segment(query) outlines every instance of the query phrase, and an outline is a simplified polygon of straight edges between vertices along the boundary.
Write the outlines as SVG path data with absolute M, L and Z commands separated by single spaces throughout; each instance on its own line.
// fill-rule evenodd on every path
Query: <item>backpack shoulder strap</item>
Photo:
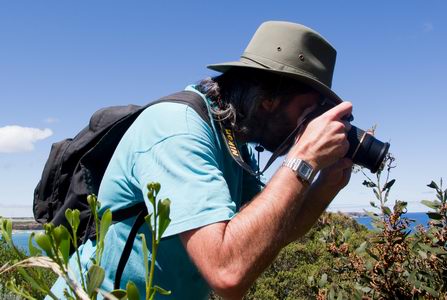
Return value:
M 206 123 L 211 126 L 211 121 L 209 115 L 207 106 L 205 100 L 198 94 L 194 92 L 190 91 L 181 91 L 161 98 L 158 100 L 147 105 L 146 107 L 154 105 L 162 102 L 181 103 L 185 104 L 193 108 Z

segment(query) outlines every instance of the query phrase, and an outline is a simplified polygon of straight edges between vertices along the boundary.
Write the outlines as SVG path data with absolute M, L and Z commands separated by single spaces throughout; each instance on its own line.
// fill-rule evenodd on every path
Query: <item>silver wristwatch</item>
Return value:
M 281 165 L 289 168 L 295 173 L 297 177 L 307 183 L 312 183 L 314 176 L 315 178 L 315 173 L 316 173 L 314 169 L 310 164 L 303 160 L 298 158 L 292 158 L 288 159 L 285 159 Z

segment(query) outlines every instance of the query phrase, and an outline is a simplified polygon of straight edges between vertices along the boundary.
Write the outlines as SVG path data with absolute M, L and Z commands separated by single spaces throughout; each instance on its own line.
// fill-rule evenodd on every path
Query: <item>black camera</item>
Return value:
M 389 143 L 385 143 L 375 138 L 372 134 L 352 125 L 350 130 L 347 135 L 347 138 L 350 145 L 346 157 L 351 158 L 354 164 L 368 168 L 372 173 L 376 173 L 381 166 L 388 152 L 390 145 Z M 315 117 L 322 114 L 336 105 L 331 101 L 327 99 L 321 102 L 315 113 Z M 354 119 L 352 115 L 342 118 L 345 120 L 350 122 Z

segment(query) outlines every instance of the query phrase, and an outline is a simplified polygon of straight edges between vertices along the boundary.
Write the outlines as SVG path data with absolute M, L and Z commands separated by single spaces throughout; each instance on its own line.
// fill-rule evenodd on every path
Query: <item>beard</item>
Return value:
M 287 138 L 294 130 L 296 127 L 296 120 L 292 121 L 289 119 L 284 109 L 278 109 L 275 111 L 264 115 L 260 118 L 249 120 L 244 124 L 248 134 L 248 140 L 251 142 L 258 143 L 267 150 L 273 153 Z M 283 147 L 281 153 L 278 155 L 285 155 L 293 145 L 295 139 L 291 138 L 289 142 Z

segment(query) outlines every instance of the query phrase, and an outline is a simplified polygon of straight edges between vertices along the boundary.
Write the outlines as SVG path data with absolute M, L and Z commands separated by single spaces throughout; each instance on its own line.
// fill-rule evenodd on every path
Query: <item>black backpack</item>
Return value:
M 210 120 L 205 102 L 199 94 L 189 91 L 182 91 L 160 99 L 144 106 L 129 105 L 104 108 L 93 114 L 88 125 L 73 138 L 66 139 L 57 143 L 53 144 L 41 178 L 34 192 L 33 211 L 36 221 L 43 224 L 50 222 L 57 226 L 61 224 L 69 228 L 68 223 L 65 217 L 65 212 L 67 208 L 80 210 L 80 224 L 77 234 L 80 239 L 78 245 L 89 239 L 95 239 L 94 223 L 86 198 L 90 194 L 98 194 L 99 187 L 105 171 L 117 145 L 126 131 L 143 110 L 152 105 L 162 102 L 182 103 L 191 107 L 210 125 Z M 144 217 L 147 213 L 147 209 L 143 201 L 131 207 L 112 212 L 114 222 L 118 222 L 138 215 L 132 228 L 120 261 L 114 286 L 118 289 L 122 272 L 129 256 L 135 236 L 139 228 L 144 222 Z

